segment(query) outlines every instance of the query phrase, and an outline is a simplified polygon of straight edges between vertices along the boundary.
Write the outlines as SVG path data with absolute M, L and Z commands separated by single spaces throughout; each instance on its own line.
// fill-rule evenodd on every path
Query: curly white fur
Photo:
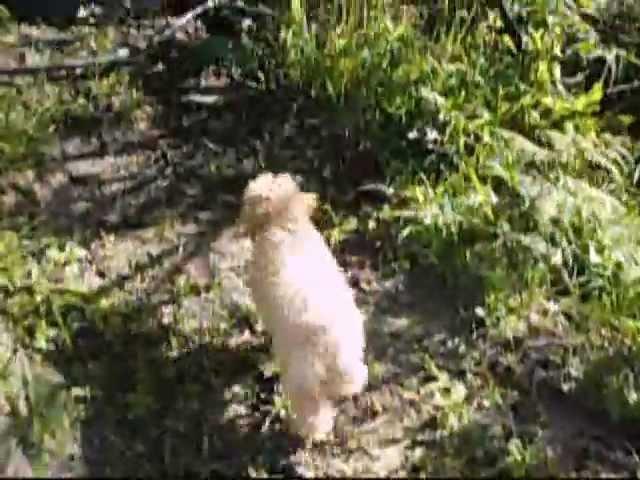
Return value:
M 364 318 L 355 303 L 353 294 L 342 271 L 323 238 L 314 226 L 310 218 L 318 200 L 315 194 L 301 192 L 289 174 L 263 173 L 250 182 L 245 190 L 240 220 L 254 241 L 253 256 L 249 264 L 248 281 L 257 311 L 272 337 L 274 354 L 280 366 L 283 389 L 290 400 L 293 412 L 293 426 L 301 436 L 316 438 L 324 436 L 332 430 L 335 416 L 334 402 L 337 398 L 358 393 L 366 386 L 368 372 L 364 359 Z

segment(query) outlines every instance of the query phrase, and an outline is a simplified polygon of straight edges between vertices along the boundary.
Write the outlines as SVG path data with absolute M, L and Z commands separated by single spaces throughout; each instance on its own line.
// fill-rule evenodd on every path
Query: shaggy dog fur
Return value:
M 335 413 L 334 403 L 339 397 L 348 396 L 361 392 L 367 382 L 368 370 L 363 360 L 365 341 L 362 315 L 355 303 L 353 295 L 344 275 L 324 240 L 311 221 L 311 216 L 317 204 L 317 195 L 302 192 L 289 174 L 263 173 L 250 182 L 244 192 L 240 223 L 248 232 L 254 243 L 253 256 L 249 264 L 248 281 L 257 311 L 273 340 L 273 350 L 280 367 L 283 390 L 291 402 L 294 429 L 301 435 L 308 438 L 320 438 L 330 433 L 333 428 Z

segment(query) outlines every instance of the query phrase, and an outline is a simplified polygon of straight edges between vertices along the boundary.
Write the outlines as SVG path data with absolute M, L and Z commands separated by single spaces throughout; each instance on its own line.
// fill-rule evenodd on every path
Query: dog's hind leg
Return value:
M 283 373 L 282 382 L 284 392 L 290 400 L 293 414 L 292 423 L 295 430 L 303 437 L 320 438 L 330 433 L 333 428 L 334 419 L 336 411 L 332 404 L 323 391 L 313 365 L 308 355 L 301 354 L 289 359 L 287 367 Z
M 368 369 L 364 361 L 364 356 L 361 350 L 348 343 L 342 343 L 336 350 L 331 362 L 328 367 L 327 374 L 328 379 L 327 384 L 327 393 L 330 397 L 334 398 L 338 397 L 351 396 L 361 392 L 368 382 Z
M 326 398 L 316 396 L 310 392 L 300 391 L 289 392 L 289 396 L 293 413 L 292 423 L 297 433 L 304 437 L 314 439 L 320 439 L 325 437 L 331 432 L 333 428 L 336 411 L 332 403 Z

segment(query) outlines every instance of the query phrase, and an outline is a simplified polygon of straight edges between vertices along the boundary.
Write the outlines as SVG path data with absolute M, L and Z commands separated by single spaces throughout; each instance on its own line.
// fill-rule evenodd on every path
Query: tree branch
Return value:
M 10 68 L 0 68 L 0 75 L 8 76 L 12 77 L 16 76 L 35 75 L 42 73 L 49 74 L 57 72 L 72 71 L 94 67 L 103 66 L 123 66 L 139 64 L 143 62 L 145 53 L 167 40 L 175 35 L 177 31 L 190 21 L 205 12 L 228 2 L 228 0 L 208 0 L 173 21 L 171 25 L 155 36 L 150 44 L 145 50 L 134 57 L 131 56 L 129 49 L 121 48 L 114 53 L 82 60 L 74 60 L 59 64 L 34 65 Z

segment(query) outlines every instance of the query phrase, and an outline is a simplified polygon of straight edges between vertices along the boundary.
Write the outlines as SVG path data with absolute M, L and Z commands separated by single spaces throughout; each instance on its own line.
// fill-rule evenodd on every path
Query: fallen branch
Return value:
M 578 73 L 571 77 L 562 77 L 561 81 L 564 87 L 570 88 L 575 86 L 579 84 L 584 81 L 587 76 L 588 72 L 587 71 L 583 71 Z
M 127 48 L 119 48 L 115 53 L 83 60 L 78 60 L 57 64 L 34 65 L 10 68 L 0 68 L 0 76 L 11 76 L 36 75 L 42 73 L 48 74 L 60 72 L 71 71 L 93 67 L 122 66 L 137 65 L 143 63 L 145 54 L 176 34 L 178 30 L 184 26 L 190 21 L 208 11 L 226 4 L 230 4 L 232 0 L 208 0 L 177 18 L 159 34 L 154 36 L 148 47 L 133 58 Z M 272 11 L 266 8 L 245 7 L 241 5 L 240 8 L 252 14 L 275 15 Z
M 132 58 L 129 49 L 123 48 L 118 49 L 115 53 L 102 56 L 56 64 L 35 65 L 9 68 L 0 68 L 0 76 L 11 76 L 36 75 L 42 73 L 49 74 L 58 72 L 71 71 L 93 67 L 119 66 L 123 66 L 139 64 L 143 62 L 145 53 L 175 35 L 177 31 L 190 21 L 205 12 L 228 2 L 221 0 L 209 0 L 205 3 L 201 4 L 197 7 L 179 17 L 168 27 L 164 31 L 154 38 L 149 47 L 144 51 Z
M 176 32 L 190 21 L 203 13 L 219 6 L 223 3 L 228 3 L 227 1 L 223 2 L 222 0 L 206 0 L 208 1 L 187 12 L 178 18 L 158 36 L 155 39 L 153 43 L 156 45 L 167 40 L 176 34 Z
M 601 111 L 608 111 L 615 110 L 620 106 L 624 106 L 630 102 L 629 98 L 632 98 L 640 93 L 640 80 L 636 80 L 629 83 L 615 86 L 606 90 L 600 102 L 600 107 Z
M 640 80 L 636 80 L 626 84 L 618 85 L 609 89 L 604 93 L 605 97 L 611 97 L 623 94 L 628 94 L 640 89 Z
M 255 7 L 244 6 L 243 2 L 235 2 L 233 6 L 231 0 L 208 0 L 179 17 L 163 32 L 155 39 L 154 43 L 157 44 L 162 42 L 173 36 L 179 29 L 192 20 L 205 12 L 224 5 L 230 6 L 233 9 L 238 9 L 247 15 L 254 16 L 258 15 L 275 16 L 275 13 L 270 9 L 262 5 Z
M 132 65 L 140 62 L 140 58 L 130 57 L 129 49 L 124 48 L 116 50 L 116 53 L 97 57 L 90 58 L 86 60 L 78 60 L 57 64 L 34 65 L 28 66 L 9 68 L 0 68 L 0 75 L 9 76 L 31 75 L 43 73 L 47 74 L 56 72 L 73 71 L 90 67 L 120 65 Z

